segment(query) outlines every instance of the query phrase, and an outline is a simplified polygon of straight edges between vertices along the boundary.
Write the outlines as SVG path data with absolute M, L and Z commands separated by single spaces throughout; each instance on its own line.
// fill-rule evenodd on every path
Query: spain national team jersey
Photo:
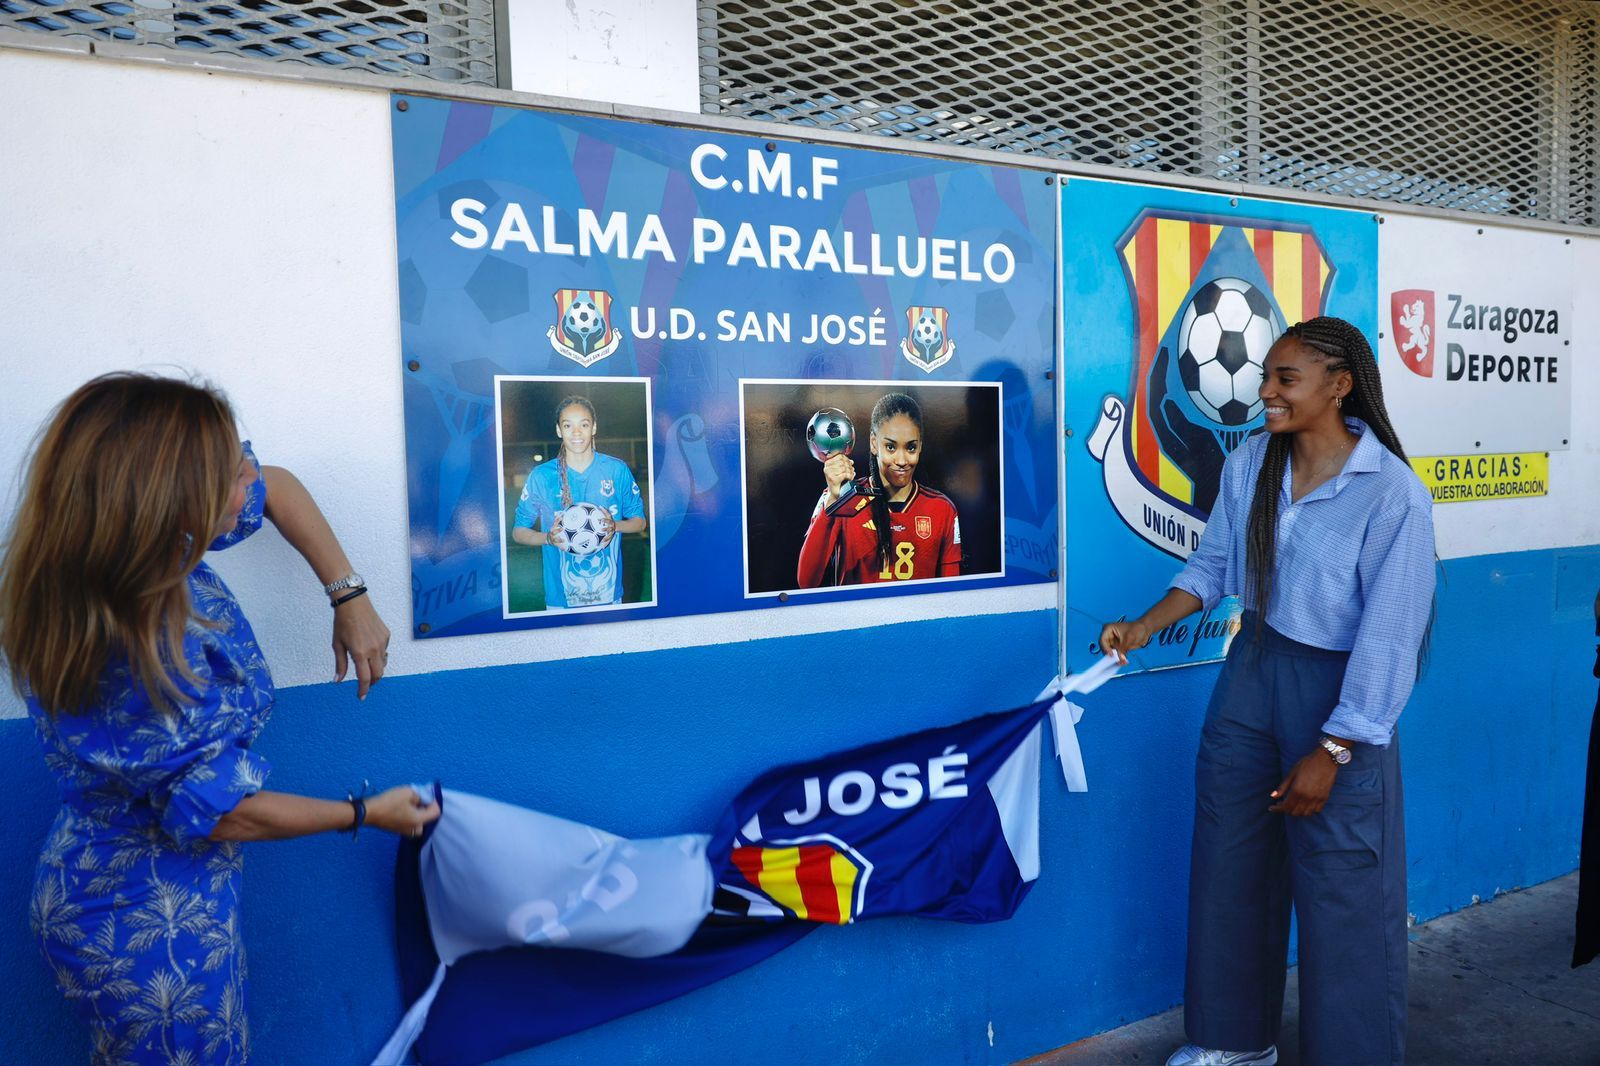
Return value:
M 859 495 L 830 517 L 824 510 L 825 492 L 813 513 L 797 567 L 800 588 L 959 576 L 961 560 L 960 526 L 956 507 L 946 495 L 915 483 L 910 497 L 902 503 L 889 503 L 892 525 L 892 553 L 886 564 L 880 565 L 877 557 L 878 535 L 870 500 Z M 865 488 L 865 478 L 857 486 Z
M 579 557 L 551 546 L 541 548 L 546 608 L 584 607 L 620 603 L 623 593 L 620 535 L 615 535 L 607 547 L 588 557 Z M 568 468 L 567 477 L 572 503 L 587 502 L 606 509 L 616 521 L 644 516 L 640 489 L 627 465 L 620 459 L 596 452 L 588 468 L 582 472 Z M 514 527 L 537 528 L 549 533 L 555 514 L 563 508 L 559 460 L 549 460 L 532 469 L 524 485 L 513 523 Z

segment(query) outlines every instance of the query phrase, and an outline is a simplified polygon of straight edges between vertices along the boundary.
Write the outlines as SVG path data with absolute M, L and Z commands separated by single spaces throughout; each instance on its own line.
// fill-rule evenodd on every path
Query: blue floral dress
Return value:
M 274 703 L 274 684 L 250 626 L 224 582 L 203 561 L 188 578 L 195 612 L 185 639 L 185 656 L 200 684 L 193 701 L 172 714 L 156 709 L 122 662 L 106 668 L 97 704 L 88 713 L 50 717 L 31 698 L 28 705 L 49 766 L 59 782 L 63 803 L 39 859 L 30 911 L 31 925 L 62 992 L 80 1006 L 91 1026 L 95 1063 L 244 1063 L 250 1052 L 245 1006 L 245 965 L 239 920 L 242 851 L 239 844 L 207 839 L 217 822 L 242 799 L 262 789 L 270 764 L 250 750 Z M 235 529 L 209 546 L 213 551 L 238 543 L 261 526 L 266 485 L 258 473 Z

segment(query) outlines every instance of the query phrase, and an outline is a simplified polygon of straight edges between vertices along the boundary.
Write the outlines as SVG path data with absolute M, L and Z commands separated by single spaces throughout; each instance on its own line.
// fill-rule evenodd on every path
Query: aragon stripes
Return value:
M 859 879 L 863 888 L 871 866 L 837 842 L 819 837 L 809 842 L 787 847 L 744 846 L 733 849 L 732 861 L 751 883 L 799 919 L 834 924 L 850 924 L 857 913 L 857 888 Z

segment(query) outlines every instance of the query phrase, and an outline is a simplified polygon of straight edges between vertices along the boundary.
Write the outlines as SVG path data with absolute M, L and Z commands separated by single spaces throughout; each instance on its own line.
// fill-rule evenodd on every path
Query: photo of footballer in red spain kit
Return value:
M 832 453 L 822 464 L 827 486 L 813 512 L 799 557 L 796 579 L 800 588 L 959 576 L 961 572 L 960 516 L 952 499 L 915 479 L 923 448 L 923 415 L 915 399 L 900 391 L 880 398 L 872 409 L 868 450 L 869 473 L 858 481 L 854 462 L 846 452 Z M 840 505 L 842 488 L 848 483 L 855 489 Z
M 746 564 L 747 595 L 754 596 L 921 582 L 937 583 L 1002 574 L 1000 388 L 995 383 L 829 382 L 747 382 L 743 383 Z

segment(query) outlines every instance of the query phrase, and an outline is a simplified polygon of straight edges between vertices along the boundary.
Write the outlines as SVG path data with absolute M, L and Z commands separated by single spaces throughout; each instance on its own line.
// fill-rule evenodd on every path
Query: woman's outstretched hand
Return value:
M 391 788 L 366 800 L 366 824 L 405 837 L 416 837 L 421 835 L 425 826 L 439 818 L 441 812 L 438 803 L 424 801 L 412 786 L 407 785 Z
M 1320 749 L 1311 752 L 1296 763 L 1287 776 L 1271 794 L 1278 802 L 1268 808 L 1270 812 L 1301 816 L 1313 815 L 1321 812 L 1327 800 L 1337 776 L 1338 766 Z
M 1139 621 L 1119 621 L 1105 624 L 1101 632 L 1099 644 L 1103 652 L 1116 654 L 1122 663 L 1127 663 L 1127 653 L 1145 647 L 1151 636 L 1150 627 Z
M 332 645 L 335 657 L 336 681 L 343 681 L 349 668 L 353 666 L 359 683 L 358 698 L 365 699 L 370 687 L 383 677 L 385 673 L 390 632 L 376 612 L 369 596 L 363 595 L 335 607 Z

